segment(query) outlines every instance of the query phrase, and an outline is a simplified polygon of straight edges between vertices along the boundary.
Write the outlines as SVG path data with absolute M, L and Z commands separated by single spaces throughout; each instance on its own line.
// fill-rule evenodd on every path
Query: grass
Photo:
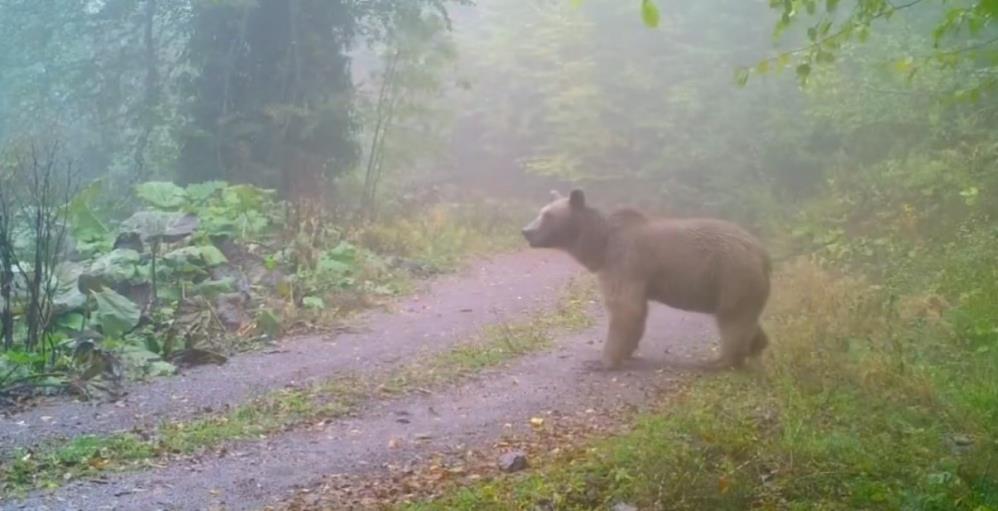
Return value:
M 305 389 L 283 390 L 273 392 L 224 414 L 207 416 L 190 421 L 165 423 L 151 433 L 123 433 L 99 436 L 89 435 L 47 445 L 35 450 L 19 452 L 0 467 L 0 485 L 6 494 L 19 494 L 30 489 L 58 487 L 68 481 L 97 475 L 108 470 L 120 471 L 145 467 L 174 456 L 192 454 L 235 440 L 259 438 L 308 421 L 338 417 L 356 408 L 366 396 L 361 383 L 351 378 L 341 378 Z
M 326 275 L 321 271 L 306 271 L 298 276 L 306 284 L 295 292 L 311 291 L 310 296 L 321 298 L 323 306 L 317 308 L 299 307 L 288 301 L 288 295 L 271 296 L 270 308 L 281 312 L 281 322 L 287 333 L 313 330 L 318 326 L 329 327 L 392 296 L 408 295 L 419 288 L 418 281 L 436 274 L 453 272 L 477 258 L 526 247 L 519 233 L 520 214 L 529 209 L 515 203 L 500 201 L 484 201 L 473 203 L 440 203 L 421 207 L 413 211 L 386 216 L 376 222 L 350 228 L 346 239 L 365 250 L 349 280 L 351 285 L 344 285 L 344 275 L 338 270 Z
M 455 204 L 443 203 L 434 205 L 413 215 L 398 215 L 360 229 L 350 236 L 361 245 L 379 254 L 388 254 L 413 260 L 427 265 L 434 271 L 452 271 L 470 258 L 480 255 L 494 253 L 524 246 L 523 241 L 519 235 L 522 211 L 532 211 L 533 205 L 527 208 L 514 203 L 484 201 L 480 203 Z
M 590 449 L 575 451 L 535 471 L 459 488 L 438 500 L 401 506 L 407 511 L 458 510 L 605 509 L 624 501 L 644 509 L 803 509 L 811 510 L 886 509 L 986 511 L 998 509 L 998 343 L 967 342 L 967 332 L 956 329 L 942 317 L 926 313 L 910 314 L 912 303 L 933 303 L 915 294 L 899 301 L 863 280 L 836 276 L 808 262 L 797 262 L 781 270 L 768 322 L 774 343 L 764 359 L 765 371 L 733 372 L 701 379 L 657 413 L 644 415 L 630 432 L 596 442 Z
M 17 495 L 33 489 L 54 488 L 72 480 L 93 477 L 105 472 L 139 469 L 176 457 L 205 451 L 235 440 L 251 440 L 317 421 L 334 419 L 357 410 L 365 401 L 453 384 L 489 368 L 496 367 L 518 357 L 542 350 L 551 345 L 557 331 L 586 328 L 591 320 L 587 312 L 594 287 L 589 279 L 570 284 L 556 311 L 541 313 L 521 322 L 489 326 L 471 340 L 447 351 L 420 359 L 389 373 L 364 377 L 339 377 L 305 388 L 274 391 L 223 414 L 211 415 L 184 422 L 165 423 L 150 433 L 126 433 L 98 436 L 83 436 L 46 445 L 30 451 L 20 451 L 0 464 L 0 495 Z

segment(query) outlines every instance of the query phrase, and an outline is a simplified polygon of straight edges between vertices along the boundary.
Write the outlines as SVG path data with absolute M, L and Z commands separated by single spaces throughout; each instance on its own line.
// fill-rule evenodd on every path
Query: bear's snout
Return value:
M 531 226 L 527 226 L 521 230 L 521 233 L 526 241 L 527 241 L 529 246 L 533 248 L 537 248 L 540 245 L 539 240 L 539 229 L 535 228 Z
M 533 245 L 533 244 L 532 236 L 534 232 L 535 231 L 529 228 L 524 228 L 520 231 L 522 235 L 529 244 Z

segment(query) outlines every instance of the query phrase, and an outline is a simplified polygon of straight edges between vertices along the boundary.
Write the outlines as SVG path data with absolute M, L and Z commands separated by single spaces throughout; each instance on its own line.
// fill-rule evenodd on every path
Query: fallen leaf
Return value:
M 718 481 L 718 485 L 720 493 L 725 494 L 729 490 L 730 484 L 730 480 L 725 476 L 721 476 Z

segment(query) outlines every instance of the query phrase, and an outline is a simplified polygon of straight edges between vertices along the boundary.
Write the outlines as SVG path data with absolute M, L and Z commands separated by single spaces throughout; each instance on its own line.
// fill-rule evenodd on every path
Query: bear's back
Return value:
M 752 235 L 734 223 L 711 218 L 649 218 L 628 212 L 620 215 L 614 223 L 609 242 L 608 267 L 646 282 L 650 298 L 677 308 L 702 312 L 714 312 L 718 307 L 724 293 L 741 295 L 745 294 L 768 293 L 769 279 L 769 257 L 761 243 Z

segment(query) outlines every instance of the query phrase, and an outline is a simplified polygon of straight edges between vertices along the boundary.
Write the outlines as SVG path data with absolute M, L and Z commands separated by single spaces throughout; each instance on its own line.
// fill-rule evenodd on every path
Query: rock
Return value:
M 612 511 L 638 511 L 638 508 L 632 505 L 624 503 L 618 503 L 611 507 Z
M 968 435 L 962 434 L 958 434 L 953 436 L 953 440 L 954 444 L 960 447 L 967 447 L 973 445 L 974 442 L 972 437 Z
M 220 321 L 228 330 L 233 331 L 239 330 L 244 325 L 251 321 L 249 314 L 245 310 L 246 300 L 245 295 L 238 293 L 230 293 L 217 296 L 214 304 L 217 316 Z
M 252 283 L 247 275 L 237 267 L 230 265 L 221 265 L 210 268 L 209 273 L 212 280 L 223 281 L 227 279 L 231 279 L 234 291 L 243 294 L 247 300 L 251 298 L 252 294 Z
M 499 458 L 499 462 L 498 464 L 501 471 L 508 473 L 516 472 L 526 469 L 528 465 L 526 453 L 519 451 L 513 451 L 504 454 Z
M 209 364 L 220 365 L 227 363 L 227 358 L 223 355 L 206 350 L 193 348 L 180 351 L 173 354 L 169 357 L 169 362 L 181 366 L 190 367 Z
M 975 443 L 974 439 L 972 436 L 965 434 L 955 434 L 950 439 L 951 449 L 954 454 L 961 455 L 973 451 Z
M 545 499 L 536 503 L 532 511 L 554 511 L 556 508 L 553 502 L 549 500 Z

